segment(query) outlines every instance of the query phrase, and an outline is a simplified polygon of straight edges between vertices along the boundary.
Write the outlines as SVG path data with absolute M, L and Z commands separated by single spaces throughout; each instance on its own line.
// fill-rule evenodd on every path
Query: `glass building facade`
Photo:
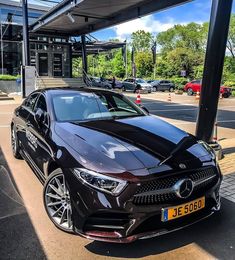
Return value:
M 58 77 L 71 77 L 71 45 L 68 37 L 66 38 L 54 36 L 42 35 L 38 35 L 30 33 L 30 59 L 31 65 L 36 67 L 37 72 L 39 76 Z M 12 5 L 13 1 L 8 1 L 12 3 L 8 5 L 5 1 L 0 1 L 0 53 L 0 74 L 5 74 L 16 75 L 20 73 L 20 68 L 22 64 L 22 40 L 23 42 L 22 33 L 22 25 L 23 21 L 22 16 L 22 9 L 19 4 Z M 32 24 L 38 18 L 46 12 L 45 9 L 38 7 L 31 8 L 29 4 L 28 13 L 29 24 Z

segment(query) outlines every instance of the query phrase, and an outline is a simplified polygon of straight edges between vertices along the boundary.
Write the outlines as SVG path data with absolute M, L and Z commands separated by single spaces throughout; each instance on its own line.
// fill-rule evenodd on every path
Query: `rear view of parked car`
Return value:
M 194 80 L 192 81 L 187 83 L 184 87 L 184 91 L 187 92 L 188 95 L 193 95 L 198 92 L 200 93 L 202 84 L 201 81 L 202 80 Z M 225 98 L 229 98 L 232 93 L 232 92 L 231 88 L 225 86 L 221 86 L 220 89 L 220 94 Z
M 175 90 L 175 86 L 174 83 L 168 80 L 149 80 L 148 83 L 152 85 L 153 91 L 166 91 L 173 92 Z

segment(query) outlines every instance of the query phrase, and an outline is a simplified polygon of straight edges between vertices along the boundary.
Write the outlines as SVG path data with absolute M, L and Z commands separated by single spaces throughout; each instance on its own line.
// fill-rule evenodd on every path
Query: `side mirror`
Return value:
M 144 106 L 141 106 L 142 109 L 148 114 L 150 114 L 149 110 Z
M 45 119 L 45 115 L 43 110 L 39 108 L 38 107 L 35 113 L 34 118 L 35 122 L 39 125 L 42 125 L 44 123 Z

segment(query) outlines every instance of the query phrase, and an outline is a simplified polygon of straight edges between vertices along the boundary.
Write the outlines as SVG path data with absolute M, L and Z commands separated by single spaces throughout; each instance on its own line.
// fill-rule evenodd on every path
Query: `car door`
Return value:
M 29 142 L 28 153 L 37 171 L 43 175 L 45 171 L 47 165 L 53 156 L 50 139 L 49 136 L 49 126 L 50 128 L 49 116 L 47 108 L 46 98 L 45 98 L 44 94 L 40 94 L 40 95 L 33 109 L 30 113 L 28 119 L 26 131 L 26 135 L 28 136 Z M 41 109 L 42 110 L 44 114 L 44 119 L 45 117 L 43 124 L 38 124 L 35 119 L 35 113 L 37 109 Z
M 169 81 L 165 81 L 164 87 L 164 91 L 167 90 L 169 90 L 170 86 L 170 82 Z
M 23 151 L 26 151 L 27 149 L 27 145 L 26 130 L 28 117 L 30 113 L 30 112 L 33 108 L 38 97 L 39 93 L 33 93 L 25 99 L 21 106 L 16 109 L 15 112 L 16 115 L 15 120 L 15 125 L 17 133 L 18 138 L 20 143 L 20 145 Z
M 160 92 L 161 91 L 164 90 L 164 86 L 165 82 L 164 80 L 161 80 L 158 85 L 157 88 Z

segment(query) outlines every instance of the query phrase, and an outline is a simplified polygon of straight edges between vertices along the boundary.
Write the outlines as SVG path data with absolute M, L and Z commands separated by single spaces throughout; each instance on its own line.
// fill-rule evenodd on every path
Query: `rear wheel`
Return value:
M 21 159 L 22 158 L 20 154 L 20 150 L 19 143 L 17 135 L 14 124 L 11 129 L 11 144 L 13 156 L 17 159 Z
M 228 93 L 224 93 L 222 94 L 223 98 L 228 98 L 229 96 L 229 94 Z
M 170 87 L 169 90 L 169 92 L 174 92 L 174 87 Z
M 193 95 L 194 93 L 192 89 L 193 88 L 188 88 L 187 93 L 189 96 Z
M 155 93 L 158 89 L 157 88 L 157 86 L 153 86 L 153 90 Z
M 51 173 L 44 186 L 43 196 L 44 200 L 44 206 L 48 215 L 50 219 L 55 225 L 58 228 L 66 232 L 73 233 L 72 210 L 70 196 L 69 192 L 66 186 L 65 179 L 64 175 L 61 169 L 56 169 Z

